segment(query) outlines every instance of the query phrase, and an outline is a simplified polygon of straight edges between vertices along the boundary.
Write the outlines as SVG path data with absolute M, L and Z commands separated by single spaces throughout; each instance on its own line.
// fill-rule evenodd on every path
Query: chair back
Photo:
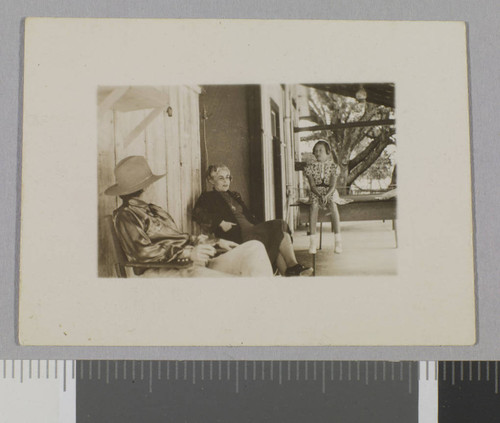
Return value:
M 115 263 L 115 270 L 118 277 L 127 277 L 125 266 L 128 264 L 128 260 L 122 248 L 119 240 L 117 235 L 113 219 L 111 215 L 104 216 L 104 218 L 111 234 L 112 242 L 112 252 L 113 259 Z

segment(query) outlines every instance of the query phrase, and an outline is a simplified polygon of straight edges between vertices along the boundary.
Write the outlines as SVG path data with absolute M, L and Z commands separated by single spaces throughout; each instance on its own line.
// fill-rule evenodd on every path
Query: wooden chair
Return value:
M 141 274 L 148 269 L 152 268 L 175 269 L 177 270 L 189 268 L 193 266 L 193 262 L 188 259 L 182 259 L 172 262 L 141 262 L 130 262 L 122 248 L 116 232 L 112 216 L 108 215 L 104 217 L 111 234 L 112 242 L 111 241 L 112 249 L 112 254 L 116 275 L 120 278 L 128 278 L 126 268 L 132 268 L 136 274 Z

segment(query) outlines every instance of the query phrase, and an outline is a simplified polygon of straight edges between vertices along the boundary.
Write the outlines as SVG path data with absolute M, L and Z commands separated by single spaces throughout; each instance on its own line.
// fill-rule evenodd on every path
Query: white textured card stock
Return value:
M 27 19 L 26 23 L 24 77 L 19 339 L 22 345 L 174 345 L 178 346 L 337 345 L 472 345 L 475 341 L 475 311 L 466 39 L 466 25 L 458 22 L 389 22 L 57 19 Z M 98 148 L 97 95 L 99 87 L 141 86 L 158 87 L 219 85 L 339 84 L 360 83 L 388 82 L 395 85 L 398 179 L 398 223 L 397 274 L 382 276 L 339 276 L 206 279 L 198 278 L 98 278 Z

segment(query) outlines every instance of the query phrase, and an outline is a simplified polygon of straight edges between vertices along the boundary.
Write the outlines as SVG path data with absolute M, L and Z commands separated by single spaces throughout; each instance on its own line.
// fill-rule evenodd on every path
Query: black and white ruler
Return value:
M 15 416 L 16 420 L 0 420 L 20 422 L 39 417 L 38 421 L 73 422 L 236 422 L 310 422 L 418 422 L 433 423 L 438 422 L 483 421 L 500 421 L 500 417 L 495 420 L 482 420 L 477 416 L 486 414 L 500 404 L 498 362 L 408 362 L 344 361 L 170 361 L 104 360 L 82 361 L 44 360 L 2 360 L 0 364 L 0 401 L 4 401 L 2 416 Z

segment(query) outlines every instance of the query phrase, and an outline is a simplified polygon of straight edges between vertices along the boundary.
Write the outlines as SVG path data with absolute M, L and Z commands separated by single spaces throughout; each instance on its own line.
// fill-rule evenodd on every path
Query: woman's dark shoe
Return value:
M 313 268 L 309 267 L 306 267 L 300 264 L 295 264 L 297 265 L 288 268 L 285 273 L 285 276 L 289 277 L 294 276 L 311 276 L 313 273 Z

